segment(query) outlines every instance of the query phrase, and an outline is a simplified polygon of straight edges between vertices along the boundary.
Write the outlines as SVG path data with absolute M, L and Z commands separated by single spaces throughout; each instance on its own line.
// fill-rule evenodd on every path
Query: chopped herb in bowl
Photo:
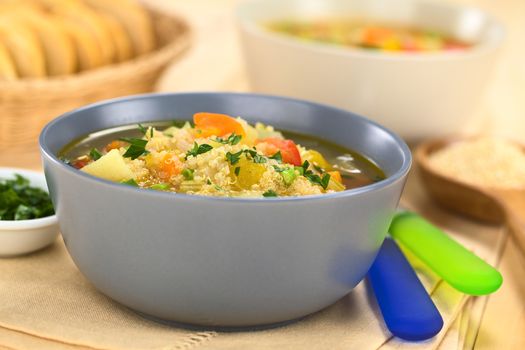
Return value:
M 28 179 L 16 173 L 14 179 L 6 179 L 0 178 L 0 220 L 24 220 L 35 219 L 54 215 L 54 209 L 48 193 L 37 187 L 31 186 Z

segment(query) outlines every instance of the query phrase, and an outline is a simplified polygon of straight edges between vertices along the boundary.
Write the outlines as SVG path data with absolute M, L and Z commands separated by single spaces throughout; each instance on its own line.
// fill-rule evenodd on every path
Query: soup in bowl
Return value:
M 251 125 L 241 118 L 236 118 L 223 114 L 200 112 L 193 115 L 193 123 L 188 121 L 154 122 L 114 128 L 89 135 L 65 147 L 61 154 L 66 163 L 89 174 L 113 181 L 137 187 L 170 192 L 231 197 L 270 197 L 311 195 L 337 192 L 366 185 L 384 179 L 384 174 L 372 161 L 353 151 L 317 138 L 288 132 L 286 136 L 269 125 L 258 123 Z
M 46 176 L 66 246 L 79 270 L 102 292 L 117 301 L 145 315 L 163 320 L 208 326 L 236 327 L 270 324 L 296 319 L 326 307 L 350 292 L 364 277 L 378 252 L 398 203 L 411 161 L 410 151 L 400 138 L 381 126 L 347 111 L 299 100 L 262 95 L 218 93 L 188 93 L 184 94 L 151 94 L 106 101 L 70 112 L 48 124 L 41 133 L 40 143 Z

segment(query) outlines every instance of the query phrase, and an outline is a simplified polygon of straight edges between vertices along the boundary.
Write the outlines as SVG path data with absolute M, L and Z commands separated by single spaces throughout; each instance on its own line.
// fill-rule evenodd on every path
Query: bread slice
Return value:
M 105 21 L 92 9 L 81 2 L 77 0 L 32 0 L 46 8 L 50 12 L 52 13 L 76 22 L 81 25 L 95 37 L 97 41 L 101 51 L 104 63 L 107 64 L 116 61 L 116 49 L 110 32 Z
M 44 77 L 46 74 L 46 68 L 45 57 L 40 43 L 35 33 L 25 25 L 19 21 L 7 15 L 0 16 L 0 39 L 8 50 L 15 64 L 19 77 L 33 77 L 31 78 Z
M 37 36 L 42 46 L 46 60 L 46 69 L 48 75 L 53 76 L 70 74 L 76 71 L 77 59 L 74 45 L 71 39 L 64 30 L 52 20 L 48 15 L 43 12 L 32 9 L 23 8 L 11 14 L 16 18 L 31 28 Z
M 18 76 L 17 74 L 15 65 L 8 50 L 0 40 L 0 80 L 4 81 L 9 80 L 16 80 Z
M 133 56 L 133 49 L 131 41 L 126 31 L 120 22 L 113 17 L 105 13 L 99 12 L 99 16 L 106 22 L 106 25 L 111 35 L 116 51 L 116 56 L 117 62 L 122 62 L 131 59 Z
M 156 45 L 155 35 L 152 20 L 148 12 L 136 2 L 129 0 L 84 0 L 86 4 L 113 17 L 121 23 L 130 37 L 135 55 L 141 55 L 152 51 Z
M 98 41 L 91 32 L 85 30 L 85 28 L 80 24 L 68 18 L 54 15 L 52 17 L 56 24 L 61 27 L 63 31 L 67 33 L 74 45 L 77 58 L 77 67 L 79 71 L 91 69 L 99 67 L 104 64 L 104 59 Z

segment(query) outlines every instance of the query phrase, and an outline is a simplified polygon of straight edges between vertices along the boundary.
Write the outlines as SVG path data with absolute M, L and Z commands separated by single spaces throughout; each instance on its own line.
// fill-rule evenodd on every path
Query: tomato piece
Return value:
M 297 166 L 301 166 L 301 157 L 298 149 L 295 143 L 292 140 L 286 139 L 270 138 L 266 138 L 258 141 L 261 143 L 265 143 L 274 146 L 277 150 L 281 152 L 282 160 L 285 163 L 291 164 Z M 265 155 L 270 156 L 274 155 L 277 152 L 273 152 L 270 154 L 265 153 Z M 267 149 L 272 149 L 272 147 L 268 147 Z
M 91 158 L 87 157 L 80 157 L 82 158 L 78 158 L 70 162 L 70 165 L 75 168 L 77 169 L 81 169 L 82 168 L 90 163 L 91 163 Z
M 227 135 L 235 133 L 236 135 L 240 135 L 244 138 L 246 135 L 245 131 L 240 122 L 229 116 L 224 114 L 202 112 L 194 114 L 193 119 L 195 124 L 195 128 L 198 133 L 198 137 L 202 137 L 217 136 L 221 137 Z

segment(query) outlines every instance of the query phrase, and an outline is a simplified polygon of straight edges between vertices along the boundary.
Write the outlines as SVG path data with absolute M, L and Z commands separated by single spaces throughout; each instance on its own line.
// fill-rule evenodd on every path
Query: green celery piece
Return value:
M 390 227 L 390 235 L 413 253 L 437 274 L 457 290 L 470 295 L 485 295 L 495 292 L 501 285 L 503 280 L 501 275 L 496 269 L 451 238 L 444 232 L 416 214 L 408 212 L 402 212 L 395 216 Z
M 281 174 L 286 185 L 288 186 L 294 181 L 297 176 L 294 169 L 293 168 L 289 168 L 282 171 Z

